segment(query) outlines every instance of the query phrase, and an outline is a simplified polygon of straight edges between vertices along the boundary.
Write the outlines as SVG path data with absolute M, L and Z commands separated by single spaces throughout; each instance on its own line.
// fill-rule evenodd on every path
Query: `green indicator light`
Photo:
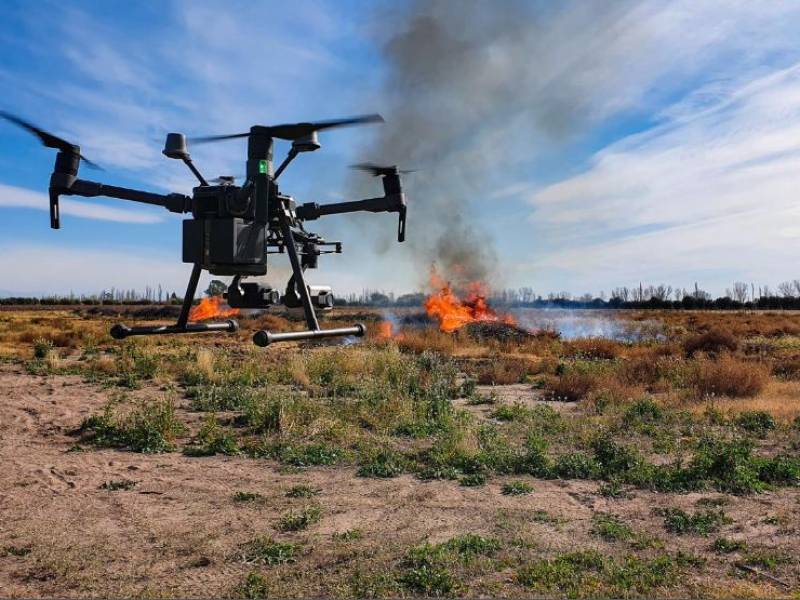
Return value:
M 268 173 L 267 172 L 267 161 L 265 160 L 260 160 L 259 163 L 259 173 L 264 174 Z

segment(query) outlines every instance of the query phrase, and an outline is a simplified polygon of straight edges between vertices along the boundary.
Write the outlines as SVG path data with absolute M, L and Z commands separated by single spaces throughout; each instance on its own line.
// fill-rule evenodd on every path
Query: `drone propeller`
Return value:
M 290 141 L 320 131 L 333 128 L 371 123 L 385 122 L 379 114 L 371 114 L 356 117 L 323 121 L 298 123 L 259 127 L 260 131 L 268 136 Z M 190 143 L 206 143 L 248 137 L 251 132 L 232 134 L 189 138 Z
M 74 152 L 78 147 L 50 133 L 45 131 L 22 119 L 4 111 L 0 111 L 0 117 L 1 117 L 37 136 L 45 147 L 57 149 L 66 152 Z M 99 165 L 88 159 L 79 153 L 80 158 L 90 167 L 99 170 L 104 170 Z
M 374 176 L 383 176 L 395 174 L 405 174 L 414 172 L 417 170 L 398 170 L 397 165 L 389 166 L 383 166 L 372 163 L 359 163 L 350 166 L 350 168 L 365 171 L 370 173 Z

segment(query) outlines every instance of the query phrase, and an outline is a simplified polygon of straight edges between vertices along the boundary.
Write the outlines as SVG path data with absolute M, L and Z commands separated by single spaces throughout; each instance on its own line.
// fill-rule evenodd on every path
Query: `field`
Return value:
M 0 316 L 0 594 L 5 597 L 265 597 L 272 596 L 403 597 L 414 596 L 799 597 L 800 582 L 800 314 L 743 312 L 588 312 L 577 316 L 602 328 L 574 328 L 574 314 L 520 315 L 522 321 L 550 320 L 550 330 L 528 336 L 511 327 L 468 327 L 448 335 L 410 314 L 400 316 L 392 338 L 379 335 L 379 311 L 339 311 L 336 323 L 367 322 L 371 333 L 365 340 L 258 348 L 249 341 L 256 328 L 301 328 L 275 315 L 240 319 L 241 331 L 234 335 L 169 337 L 113 341 L 107 333 L 113 322 L 169 318 L 155 308 L 2 310 Z

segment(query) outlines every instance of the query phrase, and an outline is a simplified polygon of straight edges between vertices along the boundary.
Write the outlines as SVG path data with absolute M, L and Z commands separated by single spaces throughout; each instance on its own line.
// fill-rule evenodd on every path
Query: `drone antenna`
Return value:
M 202 186 L 208 186 L 208 183 L 199 171 L 194 165 L 192 161 L 187 148 L 185 135 L 180 133 L 168 133 L 163 151 L 163 154 L 169 158 L 178 159 L 182 160 L 197 178 Z

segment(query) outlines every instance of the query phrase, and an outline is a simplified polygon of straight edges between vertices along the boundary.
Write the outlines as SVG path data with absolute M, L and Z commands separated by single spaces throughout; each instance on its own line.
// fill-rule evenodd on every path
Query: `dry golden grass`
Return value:
M 764 364 L 742 360 L 730 355 L 723 355 L 717 360 L 702 359 L 697 361 L 693 383 L 699 394 L 705 396 L 752 397 L 759 393 L 767 383 L 769 376 L 768 368 Z
M 788 424 L 800 416 L 800 382 L 792 382 L 770 381 L 757 396 L 746 398 L 718 397 L 699 402 L 695 401 L 682 402 L 683 407 L 697 414 L 703 413 L 710 405 L 728 415 L 734 415 L 747 411 L 764 411 L 769 413 L 779 422 Z

